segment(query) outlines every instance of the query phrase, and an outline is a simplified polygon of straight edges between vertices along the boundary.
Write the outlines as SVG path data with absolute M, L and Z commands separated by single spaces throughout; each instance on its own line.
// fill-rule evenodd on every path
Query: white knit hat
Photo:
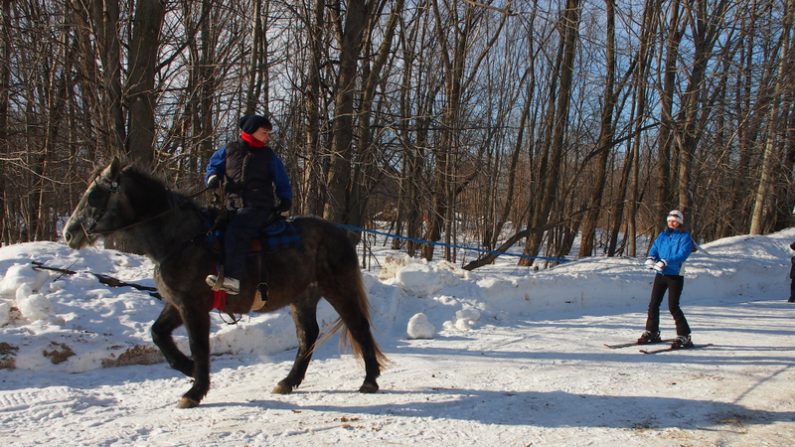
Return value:
M 683 213 L 681 211 L 674 209 L 669 212 L 667 217 L 667 221 L 676 221 L 681 225 L 683 225 L 684 221 Z

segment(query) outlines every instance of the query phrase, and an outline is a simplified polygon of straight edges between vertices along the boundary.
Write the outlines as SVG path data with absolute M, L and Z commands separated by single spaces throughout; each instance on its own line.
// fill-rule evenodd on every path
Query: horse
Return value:
M 208 223 L 206 211 L 185 194 L 169 190 L 161 180 L 132 165 L 125 164 L 115 157 L 108 165 L 101 168 L 90 182 L 64 227 L 63 234 L 66 243 L 75 250 L 91 245 L 103 236 L 114 235 L 134 242 L 155 265 L 154 280 L 165 305 L 151 328 L 152 339 L 170 366 L 193 379 L 193 384 L 177 403 L 180 408 L 195 408 L 208 393 L 210 382 L 210 313 L 213 307 L 213 292 L 205 282 L 205 277 L 216 266 L 217 256 L 207 241 Z M 262 259 L 268 278 L 268 300 L 258 312 L 271 312 L 289 305 L 295 325 L 299 344 L 291 371 L 273 388 L 272 393 L 289 394 L 302 383 L 319 335 L 316 313 L 319 300 L 325 298 L 340 316 L 327 336 L 341 330 L 341 343 L 350 344 L 356 357 L 364 361 L 365 379 L 358 392 L 373 393 L 378 391 L 377 379 L 387 360 L 372 335 L 368 299 L 364 289 L 355 248 L 346 231 L 318 217 L 295 217 L 292 222 L 301 238 L 298 245 L 279 249 Z M 240 314 L 252 311 L 257 286 L 253 263 L 247 263 L 248 270 L 241 282 L 240 294 L 229 298 L 225 311 Z M 184 323 L 189 340 L 190 358 L 174 343 L 172 332 Z

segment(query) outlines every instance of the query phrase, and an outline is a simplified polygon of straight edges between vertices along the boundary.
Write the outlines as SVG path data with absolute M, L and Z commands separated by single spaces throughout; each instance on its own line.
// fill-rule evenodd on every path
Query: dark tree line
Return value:
M 578 255 L 642 255 L 670 208 L 680 208 L 696 238 L 703 242 L 731 235 L 767 233 L 793 225 L 795 144 L 793 0 L 642 0 L 473 1 L 469 0 L 332 0 L 327 2 L 267 0 L 0 0 L 0 195 L 2 244 L 58 239 L 57 232 L 96 165 L 118 154 L 157 173 L 179 190 L 199 191 L 203 167 L 212 151 L 237 135 L 236 120 L 243 113 L 268 113 L 276 124 L 275 148 L 285 160 L 294 185 L 297 212 L 320 215 L 336 222 L 367 226 L 384 220 L 401 236 L 450 243 L 446 248 L 395 240 L 393 246 L 428 259 L 439 256 L 475 267 L 493 261 L 493 255 L 470 260 L 451 245 L 463 241 L 500 251 L 521 243 L 525 255 L 562 256 L 578 244 Z

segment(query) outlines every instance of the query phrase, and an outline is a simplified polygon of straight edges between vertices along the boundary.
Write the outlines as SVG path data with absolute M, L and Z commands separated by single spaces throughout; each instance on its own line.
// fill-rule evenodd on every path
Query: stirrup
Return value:
M 222 290 L 231 295 L 235 295 L 239 293 L 239 280 L 230 277 L 220 278 L 215 275 L 208 275 L 205 280 L 207 284 L 211 287 L 213 291 L 218 291 Z
M 251 311 L 259 311 L 263 309 L 268 303 L 268 292 L 267 283 L 263 282 L 256 285 L 255 291 L 254 300 L 252 304 Z

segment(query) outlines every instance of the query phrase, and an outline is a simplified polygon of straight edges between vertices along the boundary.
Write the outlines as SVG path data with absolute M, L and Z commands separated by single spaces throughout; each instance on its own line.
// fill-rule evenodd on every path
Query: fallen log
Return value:
M 148 292 L 150 296 L 162 300 L 162 298 L 155 287 L 146 286 L 134 283 L 126 282 L 110 276 L 108 275 L 87 271 L 84 273 L 88 273 L 97 278 L 100 283 L 113 287 L 131 287 L 135 289 Z M 42 262 L 36 261 L 31 261 L 35 270 L 46 270 L 58 272 L 64 274 L 72 275 L 78 273 L 77 271 L 44 265 Z

